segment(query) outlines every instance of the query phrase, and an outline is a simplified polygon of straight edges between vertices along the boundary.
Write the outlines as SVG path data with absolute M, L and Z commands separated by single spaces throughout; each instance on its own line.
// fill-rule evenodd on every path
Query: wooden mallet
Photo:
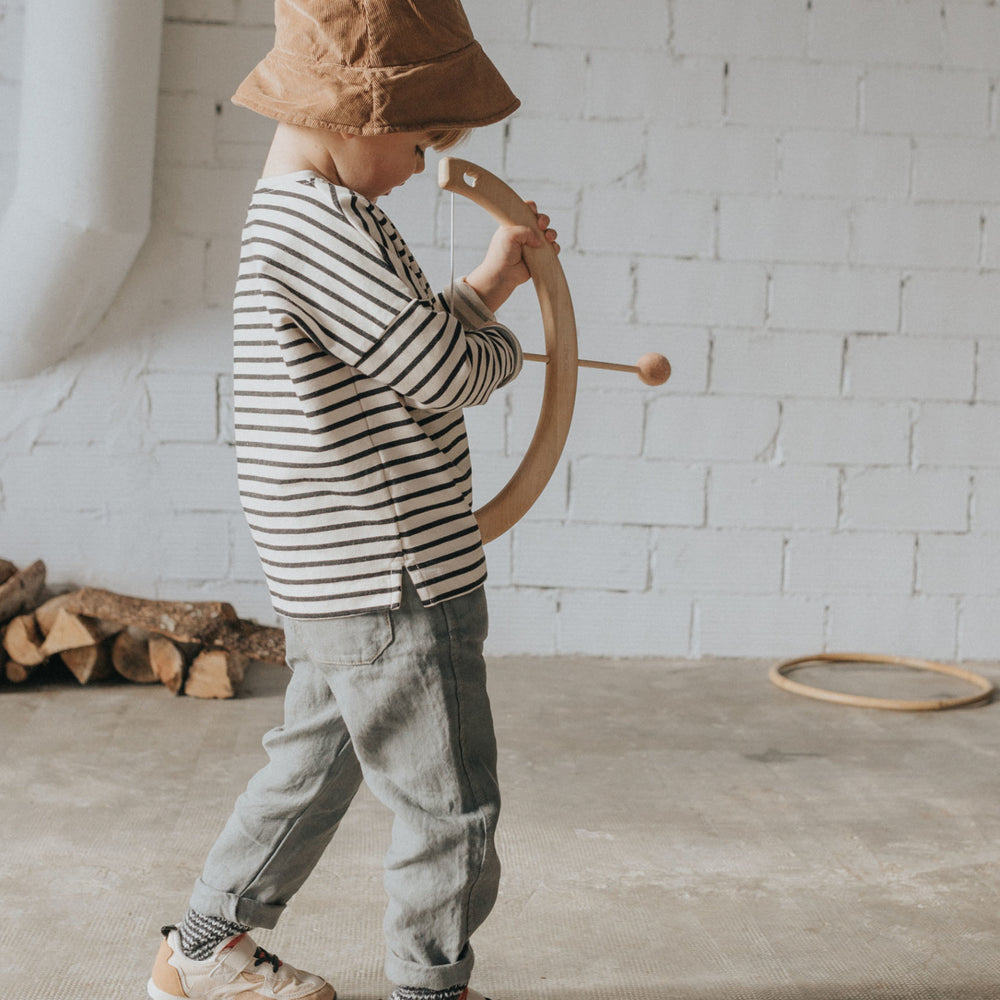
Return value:
M 643 383 L 653 386 L 664 384 L 669 378 L 671 374 L 671 367 L 667 358 L 660 353 L 650 352 L 640 357 L 635 365 L 581 359 L 577 362 L 580 367 L 636 373 L 638 377 Z M 524 359 L 548 364 L 548 356 L 528 353 L 524 353 Z

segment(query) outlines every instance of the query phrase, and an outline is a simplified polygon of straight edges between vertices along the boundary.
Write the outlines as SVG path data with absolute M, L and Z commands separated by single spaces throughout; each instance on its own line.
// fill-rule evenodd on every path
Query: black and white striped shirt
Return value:
M 267 577 L 275 610 L 292 618 L 322 618 L 399 606 L 403 571 L 408 571 L 424 604 L 436 603 L 475 589 L 486 580 L 485 557 L 471 502 L 471 464 L 461 407 L 479 404 L 518 374 L 523 358 L 517 341 L 462 281 L 453 293 L 435 297 L 417 263 L 387 216 L 371 202 L 308 171 L 259 181 L 248 213 L 235 298 L 234 404 L 236 449 L 241 501 Z

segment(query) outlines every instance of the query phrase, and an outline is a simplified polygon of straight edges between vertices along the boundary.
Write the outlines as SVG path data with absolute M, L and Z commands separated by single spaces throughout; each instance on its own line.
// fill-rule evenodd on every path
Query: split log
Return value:
M 158 679 L 152 668 L 149 655 L 149 633 L 133 626 L 129 626 L 119 633 L 114 641 L 111 654 L 113 667 L 122 677 L 137 683 L 155 683 Z
M 63 662 L 70 671 L 82 685 L 106 679 L 114 673 L 113 669 L 109 642 L 105 642 L 85 647 L 64 650 L 60 655 Z
M 17 566 L 13 563 L 5 559 L 0 559 L 0 585 L 16 574 L 17 570 Z
M 17 663 L 29 668 L 37 666 L 47 658 L 42 649 L 43 638 L 39 630 L 33 614 L 29 613 L 14 617 L 4 629 L 3 646 L 10 658 Z
M 149 657 L 154 674 L 167 689 L 175 695 L 180 694 L 183 686 L 186 663 L 186 658 L 182 649 L 170 639 L 163 636 L 154 635 L 149 638 L 148 651 Z
M 50 656 L 64 651 L 96 646 L 101 640 L 108 637 L 109 633 L 98 621 L 67 611 L 65 607 L 60 607 L 46 635 L 42 647 L 42 653 Z
M 46 570 L 45 563 L 39 560 L 22 570 L 17 571 L 0 585 L 0 622 L 5 622 L 34 609 L 39 604 L 45 583 Z
M 20 664 L 13 660 L 7 660 L 4 669 L 4 673 L 8 681 L 19 684 L 27 681 L 43 664 L 28 665 Z
M 140 599 L 94 588 L 84 588 L 75 592 L 73 598 L 63 607 L 74 613 L 144 630 L 148 633 L 161 634 L 180 642 L 205 642 L 214 627 L 221 621 L 235 621 L 238 617 L 233 607 L 225 602 L 178 602 Z
M 73 593 L 69 592 L 54 596 L 43 603 L 34 610 L 36 620 L 43 635 L 47 636 L 52 629 L 59 611 L 63 608 L 72 597 Z
M 265 626 L 249 620 L 239 619 L 235 621 L 219 621 L 206 637 L 206 644 L 241 653 L 246 659 L 281 665 L 285 663 L 285 643 L 283 629 Z
M 201 698 L 233 698 L 245 674 L 246 658 L 241 654 L 219 649 L 203 650 L 192 662 L 184 688 L 184 694 Z

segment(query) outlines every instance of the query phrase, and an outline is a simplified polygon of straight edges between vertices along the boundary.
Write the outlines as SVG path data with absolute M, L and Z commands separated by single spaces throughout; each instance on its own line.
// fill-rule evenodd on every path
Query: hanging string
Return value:
M 450 281 L 449 288 L 450 296 L 454 301 L 455 261 L 455 192 L 451 191 L 450 217 Z

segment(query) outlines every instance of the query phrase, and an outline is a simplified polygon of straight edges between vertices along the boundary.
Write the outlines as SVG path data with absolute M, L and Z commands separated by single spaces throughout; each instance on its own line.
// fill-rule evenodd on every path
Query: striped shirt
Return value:
M 265 571 L 275 610 L 291 618 L 325 618 L 399 606 L 404 570 L 409 573 L 424 605 L 434 604 L 476 589 L 487 577 L 482 542 L 472 510 L 470 455 L 461 408 L 480 404 L 519 373 L 522 360 L 519 344 L 463 281 L 451 292 L 435 298 L 421 269 L 385 213 L 363 197 L 307 171 L 259 181 L 249 209 L 235 294 L 234 404 L 236 452 L 241 501 Z

